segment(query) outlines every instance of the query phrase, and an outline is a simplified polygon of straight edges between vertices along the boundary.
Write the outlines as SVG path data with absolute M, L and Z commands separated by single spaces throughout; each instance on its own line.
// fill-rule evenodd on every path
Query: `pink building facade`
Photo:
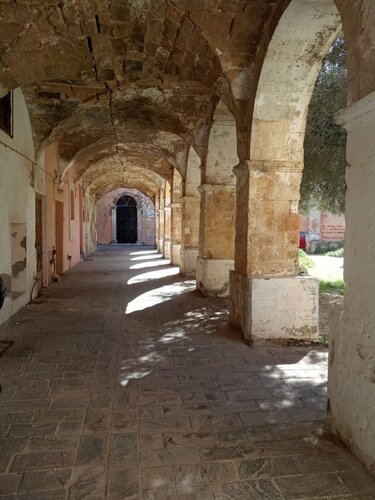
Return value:
M 344 242 L 345 238 L 345 215 L 335 215 L 328 212 L 312 211 L 307 215 L 301 215 L 301 223 L 300 230 L 306 234 L 307 250 L 313 252 L 314 252 L 317 247 L 321 245 L 323 246 L 329 244 L 340 244 Z

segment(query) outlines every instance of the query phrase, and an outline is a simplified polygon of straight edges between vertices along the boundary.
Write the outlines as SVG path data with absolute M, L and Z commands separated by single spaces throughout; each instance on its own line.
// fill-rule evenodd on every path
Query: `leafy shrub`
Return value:
M 325 254 L 326 256 L 335 257 L 344 257 L 344 248 L 338 248 L 337 250 L 333 250 L 329 251 Z
M 332 281 L 320 280 L 320 290 L 321 292 L 330 293 L 336 293 L 334 294 L 344 295 L 344 293 L 346 286 L 344 281 L 342 280 Z
M 315 265 L 314 261 L 306 254 L 306 252 L 301 249 L 299 249 L 299 265 L 302 267 L 309 268 L 313 268 Z

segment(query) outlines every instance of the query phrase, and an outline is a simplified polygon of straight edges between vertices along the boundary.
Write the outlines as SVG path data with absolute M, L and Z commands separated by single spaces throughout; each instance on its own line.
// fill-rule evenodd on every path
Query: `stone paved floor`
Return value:
M 347 451 L 320 434 L 325 405 L 326 352 L 301 348 L 249 348 L 227 324 L 227 301 L 203 298 L 193 290 L 194 284 L 175 275 L 176 271 L 154 253 L 114 247 L 102 248 L 48 289 L 47 294 L 39 303 L 27 307 L 0 328 L 0 338 L 15 342 L 0 359 L 0 377 L 3 389 L 0 399 L 0 498 L 37 500 L 78 499 L 230 499 L 375 498 L 375 483 Z

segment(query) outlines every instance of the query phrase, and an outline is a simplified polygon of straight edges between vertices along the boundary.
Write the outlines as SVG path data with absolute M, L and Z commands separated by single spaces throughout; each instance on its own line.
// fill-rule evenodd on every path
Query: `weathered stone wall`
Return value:
M 30 300 L 30 294 L 36 269 L 35 236 L 35 197 L 34 182 L 37 165 L 33 165 L 34 157 L 34 149 L 31 126 L 25 100 L 21 90 L 17 88 L 14 92 L 13 100 L 14 104 L 13 124 L 14 132 L 13 138 L 0 129 L 0 264 L 0 276 L 8 291 L 3 307 L 0 311 L 0 323 L 4 321 Z
M 357 0 L 353 3 L 346 0 L 334 0 L 340 12 L 347 47 L 348 85 L 348 104 L 352 104 L 370 94 L 375 90 L 375 79 L 373 69 L 375 66 L 375 53 L 374 49 L 375 43 L 375 6 L 373 0 Z
M 337 312 L 330 331 L 330 350 L 328 404 L 329 428 L 358 454 L 370 469 L 375 473 L 375 421 L 374 417 L 375 401 L 375 315 L 374 308 L 375 282 L 372 271 L 375 254 L 375 225 L 373 216 L 363 217 L 374 212 L 375 169 L 375 144 L 373 138 L 373 132 L 375 125 L 375 92 L 345 110 L 338 119 L 340 123 L 345 126 L 348 132 L 348 155 L 346 213 L 347 231 L 346 229 L 344 278 L 347 286 L 345 294 L 343 310 Z

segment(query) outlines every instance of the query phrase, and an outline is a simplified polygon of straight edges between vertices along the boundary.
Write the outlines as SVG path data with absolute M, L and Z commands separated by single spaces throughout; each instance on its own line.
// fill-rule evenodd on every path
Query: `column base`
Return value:
M 202 294 L 207 296 L 228 297 L 229 295 L 229 273 L 234 267 L 234 259 L 207 259 L 198 257 L 196 261 L 196 272 L 197 288 Z
M 248 278 L 231 271 L 230 276 L 230 322 L 243 331 L 245 337 L 251 344 L 269 341 L 273 342 L 284 341 L 289 339 L 317 341 L 319 333 L 319 282 L 315 278 L 308 276 L 262 278 Z
M 196 278 L 196 264 L 199 252 L 199 248 L 187 248 L 181 247 L 181 255 L 180 268 L 181 274 L 187 277 L 191 277 Z
M 165 258 L 170 260 L 171 258 L 171 240 L 164 240 L 164 243 L 163 254 Z
M 174 265 L 179 266 L 181 258 L 180 259 L 181 253 L 181 244 L 172 243 L 171 248 L 171 263 Z
M 164 240 L 163 238 L 159 238 L 158 243 L 157 249 L 159 253 L 163 255 L 164 251 Z

